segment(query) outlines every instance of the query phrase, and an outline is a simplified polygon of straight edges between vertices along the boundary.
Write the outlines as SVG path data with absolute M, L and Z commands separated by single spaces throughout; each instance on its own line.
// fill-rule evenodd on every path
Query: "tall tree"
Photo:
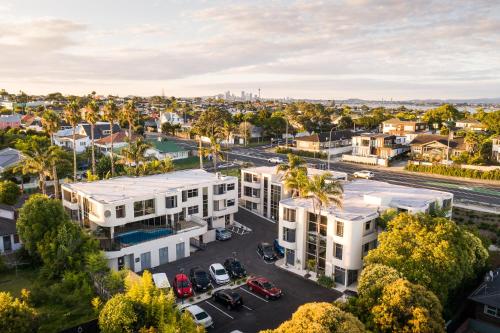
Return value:
M 110 123 L 110 150 L 111 172 L 111 177 L 115 177 L 115 161 L 113 157 L 114 155 L 114 146 L 113 127 L 118 118 L 118 109 L 114 101 L 115 100 L 110 99 L 106 104 L 104 107 L 104 116 L 106 120 Z
M 99 106 L 96 100 L 92 99 L 85 107 L 85 120 L 90 124 L 91 130 L 91 146 L 92 174 L 95 175 L 96 173 L 95 149 L 95 126 L 99 118 Z
M 327 172 L 322 174 L 312 176 L 306 186 L 305 192 L 307 196 L 311 198 L 314 212 L 316 216 L 316 250 L 315 269 L 317 274 L 319 271 L 319 263 L 321 232 L 321 218 L 322 208 L 325 206 L 334 205 L 338 207 L 342 207 L 342 198 L 343 188 L 340 182 L 332 179 L 332 175 Z M 326 228 L 324 237 L 326 237 Z
M 135 176 L 139 175 L 139 172 L 141 163 L 145 162 L 151 159 L 146 155 L 146 151 L 151 148 L 151 144 L 143 139 L 139 138 L 132 143 L 129 141 L 128 147 L 122 148 L 122 154 L 126 156 L 126 160 L 127 164 L 133 164 L 133 168 Z
M 81 119 L 80 107 L 77 101 L 73 101 L 69 103 L 64 107 L 64 117 L 67 123 L 71 125 L 72 129 L 72 134 L 73 156 L 73 179 L 76 183 L 77 179 L 77 159 L 76 155 L 77 155 L 76 151 L 77 147 L 76 142 L 76 127 Z
M 134 123 L 134 119 L 137 117 L 138 113 L 135 104 L 134 100 L 130 100 L 123 106 L 122 110 L 122 114 L 123 116 L 126 120 L 128 124 L 128 136 L 129 140 L 133 139 L 132 138 L 132 127 Z M 130 143 L 131 141 L 129 141 L 129 145 Z
M 47 143 L 43 137 L 32 137 L 22 141 L 17 146 L 23 153 L 25 157 L 22 164 L 17 165 L 14 169 L 14 171 L 21 171 L 22 174 L 26 175 L 33 174 L 37 174 L 39 179 L 39 187 L 43 194 L 46 194 L 46 178 L 50 177 L 53 170 Z
M 301 157 L 290 153 L 287 155 L 288 159 L 288 163 L 278 165 L 277 169 L 277 173 L 283 173 L 283 179 L 285 183 L 285 188 L 292 192 L 292 197 L 299 195 L 300 190 L 305 189 L 305 181 L 307 181 L 307 169 L 305 160 Z
M 42 120 L 42 125 L 47 133 L 48 133 L 51 139 L 51 146 L 55 145 L 54 144 L 54 136 L 60 128 L 60 120 L 59 115 L 52 110 L 48 110 L 43 113 Z M 59 179 L 57 171 L 57 167 L 55 163 L 52 166 L 52 175 L 54 182 L 54 192 L 55 198 L 60 199 L 59 190 Z

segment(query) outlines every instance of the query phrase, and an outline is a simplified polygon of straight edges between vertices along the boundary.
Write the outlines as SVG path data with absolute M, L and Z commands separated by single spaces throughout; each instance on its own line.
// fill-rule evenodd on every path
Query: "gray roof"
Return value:
M 488 305 L 493 307 L 500 308 L 500 267 L 494 271 L 487 273 L 487 281 L 483 282 L 468 298 L 473 301 L 481 304 Z
M 2 115 L 0 118 L 0 122 L 20 122 L 21 120 L 21 119 L 20 115 L 16 114 L 12 115 Z
M 110 128 L 109 123 L 97 123 L 94 128 L 94 139 L 97 140 L 107 136 L 108 134 L 105 135 L 103 132 L 109 130 Z M 90 139 L 91 137 L 91 125 L 87 123 L 83 123 L 79 125 L 82 126 L 86 134 Z M 120 126 L 118 124 L 114 124 L 113 127 L 113 133 L 117 133 L 121 130 Z
M 12 148 L 6 148 L 2 150 L 0 150 L 0 168 L 4 169 L 16 164 L 22 159 L 22 155 L 20 151 Z

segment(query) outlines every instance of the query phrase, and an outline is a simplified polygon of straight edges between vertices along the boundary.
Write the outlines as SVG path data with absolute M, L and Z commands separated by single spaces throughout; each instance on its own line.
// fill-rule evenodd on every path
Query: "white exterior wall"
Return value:
M 5 250 L 3 237 L 10 237 L 10 240 L 12 251 L 16 251 L 20 249 L 22 246 L 21 242 L 18 243 L 14 243 L 14 235 L 13 234 L 9 235 L 0 236 L 0 253 L 3 253 Z

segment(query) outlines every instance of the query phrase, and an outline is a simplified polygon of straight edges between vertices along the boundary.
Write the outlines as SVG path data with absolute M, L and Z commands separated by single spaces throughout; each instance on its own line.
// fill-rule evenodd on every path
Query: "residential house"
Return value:
M 500 162 L 500 136 L 497 136 L 492 139 L 492 157 L 494 161 Z
M 326 152 L 330 151 L 331 155 L 339 154 L 347 152 L 352 149 L 352 138 L 355 133 L 350 130 L 337 130 L 330 132 L 323 132 L 306 136 L 297 137 L 295 138 L 297 150 L 302 150 L 314 152 Z
M 238 209 L 238 178 L 230 176 L 224 176 L 197 169 L 139 177 L 121 177 L 93 182 L 62 184 L 63 205 L 72 219 L 91 231 L 98 240 L 111 268 L 116 269 L 127 268 L 137 272 L 190 256 L 190 246 L 201 247 L 215 239 L 215 228 L 228 226 L 234 222 L 234 215 Z
M 90 146 L 91 142 L 91 125 L 87 123 L 80 123 L 75 128 L 76 137 L 76 141 L 77 142 L 73 143 L 73 130 L 71 127 L 62 129 L 54 135 L 54 143 L 59 146 L 72 150 L 75 145 L 77 153 L 81 153 L 85 151 Z M 110 135 L 111 131 L 109 122 L 97 122 L 94 127 L 94 140 L 98 140 L 105 137 Z M 113 133 L 118 133 L 121 129 L 118 124 L 113 124 Z
M 402 144 L 405 140 L 395 135 L 391 135 L 382 133 L 363 133 L 360 135 L 352 137 L 352 155 L 368 157 L 371 156 L 375 156 L 379 158 L 389 160 L 402 154 L 410 150 L 409 146 Z
M 0 129 L 5 130 L 3 129 L 10 128 L 19 128 L 21 125 L 21 117 L 17 114 L 13 114 L 11 115 L 1 115 L 0 118 Z
M 108 154 L 111 150 L 111 141 L 113 138 L 113 149 L 117 149 L 119 150 L 124 147 L 125 147 L 129 144 L 128 131 L 120 130 L 112 135 L 108 135 L 97 140 L 95 140 L 95 146 L 100 152 L 104 154 Z M 133 134 L 132 137 L 132 142 L 136 140 L 138 136 Z
M 454 156 L 458 156 L 463 152 L 467 152 L 467 146 L 463 137 L 454 138 L 452 135 L 448 136 L 429 134 L 419 134 L 410 144 L 411 154 L 413 159 L 433 162 L 434 161 L 442 161 L 450 159 Z
M 147 140 L 153 146 L 147 150 L 145 155 L 154 157 L 159 160 L 162 160 L 168 157 L 174 160 L 184 159 L 189 157 L 189 151 L 180 147 L 174 142 L 163 139 L 159 137 L 155 140 Z
M 283 172 L 278 172 L 278 167 L 264 166 L 259 167 L 249 168 L 241 170 L 241 182 L 242 186 L 240 203 L 243 207 L 271 220 L 278 221 L 279 215 L 278 207 L 280 200 L 290 197 L 291 193 L 286 190 L 284 185 Z M 332 179 L 343 180 L 347 180 L 347 173 L 343 172 L 331 171 Z M 308 175 L 322 174 L 328 171 L 326 171 L 312 168 L 308 168 Z
M 428 124 L 424 122 L 418 121 L 414 121 L 400 120 L 397 118 L 392 118 L 382 123 L 382 132 L 385 134 L 395 135 L 401 138 L 405 138 L 405 141 L 401 144 L 407 144 L 413 140 L 417 135 L 427 133 L 428 131 Z
M 453 197 L 451 193 L 442 192 L 433 190 L 395 185 L 383 182 L 370 180 L 357 180 L 344 183 L 343 204 L 341 208 L 333 206 L 322 207 L 320 221 L 320 235 L 316 233 L 318 208 L 314 207 L 311 199 L 305 198 L 290 198 L 279 201 L 279 244 L 285 248 L 285 263 L 296 270 L 306 271 L 308 260 L 316 260 L 316 240 L 320 237 L 319 268 L 322 273 L 334 279 L 337 285 L 355 289 L 357 280 L 363 267 L 363 259 L 370 250 L 377 247 L 378 227 L 378 217 L 388 209 L 395 209 L 401 212 L 408 212 L 412 213 L 427 212 L 437 207 L 450 208 L 448 213 L 450 217 Z
M 455 123 L 455 127 L 461 129 L 475 131 L 485 131 L 487 130 L 487 126 L 483 124 L 478 120 L 473 118 L 467 118 L 469 119 L 457 120 Z
M 22 246 L 16 227 L 16 222 L 18 215 L 18 210 L 24 203 L 28 196 L 22 196 L 15 205 L 0 204 L 0 254 L 4 254 L 19 250 Z
M 24 115 L 21 119 L 21 123 L 22 127 L 28 130 L 32 130 L 37 132 L 41 132 L 44 131 L 44 130 L 41 117 L 40 117 L 33 115 Z
M 487 333 L 500 332 L 500 267 L 495 270 L 487 273 L 485 280 L 468 298 L 472 306 L 473 318 L 470 318 L 456 331 L 462 333 Z
M 7 169 L 15 166 L 23 159 L 23 155 L 22 154 L 19 150 L 8 147 L 4 149 L 0 150 L 0 173 L 2 173 Z

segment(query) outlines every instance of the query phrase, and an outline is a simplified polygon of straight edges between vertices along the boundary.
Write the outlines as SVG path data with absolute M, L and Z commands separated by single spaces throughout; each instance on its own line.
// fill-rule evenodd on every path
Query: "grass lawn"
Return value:
M 199 157 L 195 156 L 192 156 L 185 159 L 182 159 L 173 161 L 175 170 L 181 170 L 188 169 L 199 168 Z M 208 160 L 204 159 L 204 164 L 210 161 L 208 161 Z
M 238 168 L 233 168 L 229 169 L 220 169 L 219 171 L 224 175 L 230 176 L 234 176 L 238 178 L 240 177 L 240 169 Z
M 0 291 L 5 291 L 11 293 L 15 297 L 21 297 L 21 290 L 24 288 L 29 289 L 32 284 L 36 279 L 39 270 L 29 267 L 23 268 L 18 268 L 17 276 L 15 270 L 11 270 L 4 272 L 0 273 Z

